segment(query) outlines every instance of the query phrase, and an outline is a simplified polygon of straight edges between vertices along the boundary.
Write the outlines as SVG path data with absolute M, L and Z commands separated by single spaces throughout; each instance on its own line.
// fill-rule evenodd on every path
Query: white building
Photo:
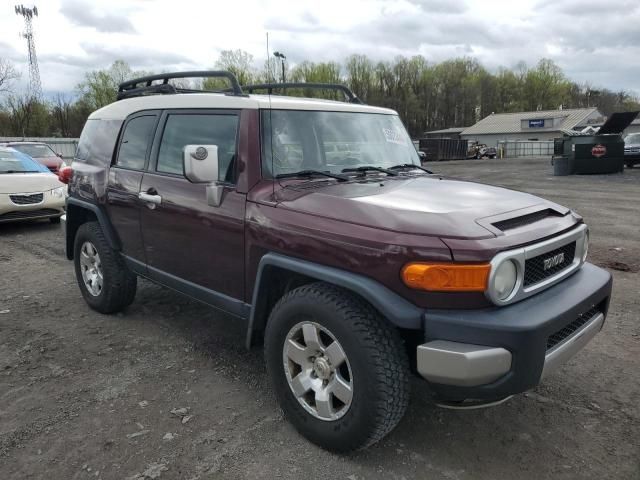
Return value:
M 491 146 L 497 146 L 499 141 L 547 141 L 562 136 L 562 130 L 581 130 L 589 126 L 598 126 L 605 122 L 605 117 L 595 108 L 573 109 L 495 114 L 491 114 L 472 126 L 464 129 L 460 134 L 462 139 L 467 139 L 470 143 L 475 141 Z

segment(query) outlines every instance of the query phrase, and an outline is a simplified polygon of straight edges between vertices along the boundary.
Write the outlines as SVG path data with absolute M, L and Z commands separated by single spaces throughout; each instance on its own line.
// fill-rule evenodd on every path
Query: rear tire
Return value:
M 330 451 L 347 452 L 373 445 L 391 431 L 403 417 L 409 401 L 409 375 L 408 358 L 398 332 L 387 323 L 376 310 L 360 298 L 340 288 L 324 283 L 314 283 L 294 289 L 281 298 L 271 312 L 265 332 L 265 360 L 280 404 L 287 418 L 301 434 L 314 443 Z
M 98 223 L 94 222 L 88 222 L 81 225 L 77 232 L 74 243 L 74 263 L 77 281 L 84 299 L 91 308 L 103 314 L 115 313 L 122 310 L 132 303 L 135 297 L 137 284 L 137 276 L 129 271 L 120 255 L 110 247 Z

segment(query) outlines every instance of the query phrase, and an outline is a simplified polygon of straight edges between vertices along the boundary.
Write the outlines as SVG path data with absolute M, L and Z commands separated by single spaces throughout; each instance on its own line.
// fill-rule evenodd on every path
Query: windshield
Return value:
M 47 168 L 26 155 L 19 152 L 6 149 L 0 149 L 0 174 L 31 172 L 50 172 Z
M 640 144 L 640 133 L 636 133 L 634 134 L 630 134 L 626 136 L 624 140 L 626 144 Z
M 11 147 L 34 158 L 39 158 L 56 156 L 55 152 L 47 145 L 39 144 L 12 144 Z
M 421 164 L 415 148 L 400 119 L 394 115 L 364 113 L 287 110 L 262 110 L 262 121 L 263 173 L 267 177 L 307 170 L 316 170 L 339 173 L 346 169 L 351 169 L 363 166 L 389 167 L 401 164 Z

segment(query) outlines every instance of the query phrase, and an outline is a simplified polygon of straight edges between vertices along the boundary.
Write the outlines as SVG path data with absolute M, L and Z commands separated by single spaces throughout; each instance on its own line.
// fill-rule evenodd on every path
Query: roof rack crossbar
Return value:
M 325 83 L 288 82 L 286 83 L 267 83 L 247 85 L 242 86 L 242 89 L 252 93 L 256 90 L 267 90 L 269 94 L 273 93 L 273 90 L 283 90 L 295 88 L 303 88 L 331 90 L 335 90 L 343 92 L 350 103 L 363 104 L 363 102 L 346 86 L 341 84 Z
M 243 95 L 243 92 L 234 74 L 228 71 L 189 71 L 187 72 L 180 72 L 166 73 L 151 75 L 130 80 L 119 84 L 117 96 L 118 100 L 125 98 L 144 95 L 149 93 L 172 94 L 181 92 L 188 93 L 198 92 L 199 90 L 177 88 L 168 83 L 170 79 L 183 78 L 226 78 L 229 82 L 231 86 L 229 90 L 233 95 Z M 152 83 L 159 80 L 163 83 Z

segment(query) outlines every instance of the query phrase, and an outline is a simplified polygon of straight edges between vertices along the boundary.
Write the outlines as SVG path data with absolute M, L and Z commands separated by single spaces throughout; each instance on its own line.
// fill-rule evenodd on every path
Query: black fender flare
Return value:
M 66 255 L 69 260 L 73 260 L 73 248 L 76 232 L 80 225 L 86 221 L 86 217 L 82 215 L 78 215 L 78 211 L 91 212 L 98 222 L 110 247 L 117 251 L 121 251 L 121 243 L 104 209 L 93 203 L 74 197 L 68 197 L 66 201 L 66 224 L 65 231 L 66 243 L 65 245 Z
M 254 333 L 263 330 L 270 312 L 266 300 L 266 290 L 269 284 L 269 272 L 273 267 L 339 286 L 358 295 L 367 301 L 394 325 L 401 328 L 418 330 L 422 328 L 422 318 L 423 310 L 408 301 L 375 280 L 359 274 L 271 252 L 266 254 L 261 258 L 257 272 L 249 319 L 246 342 L 247 349 L 253 345 Z

